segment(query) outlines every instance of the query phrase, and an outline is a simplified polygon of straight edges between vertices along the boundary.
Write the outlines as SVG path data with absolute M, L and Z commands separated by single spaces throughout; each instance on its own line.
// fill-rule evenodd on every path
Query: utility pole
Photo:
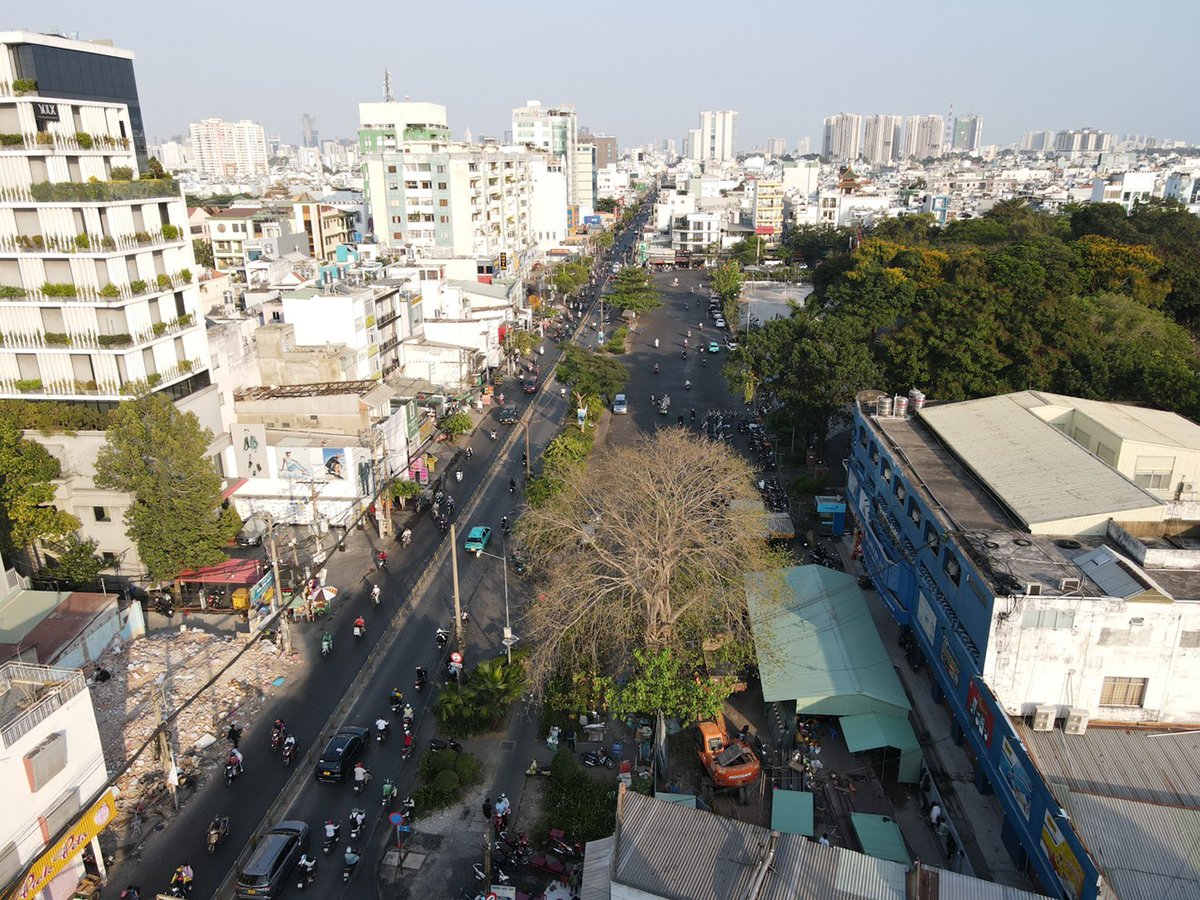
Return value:
M 461 610 L 461 603 L 458 573 L 456 527 L 452 522 L 450 526 L 450 546 L 452 570 L 453 597 L 454 609 L 456 647 L 461 654 L 465 651 L 464 634 Z
M 528 421 L 527 421 L 524 431 L 525 453 L 525 470 L 526 480 L 531 477 L 530 437 Z
M 380 471 L 378 429 L 375 425 L 370 425 L 372 464 L 371 468 L 372 484 L 372 502 L 375 507 L 380 538 L 393 536 L 392 520 L 390 514 L 390 498 L 386 497 L 382 489 Z
M 166 782 L 175 811 L 178 812 L 179 808 L 177 793 L 178 773 L 176 769 L 174 756 L 169 737 L 169 728 L 165 690 L 165 673 L 160 673 L 156 678 L 155 700 L 160 716 L 160 726 L 158 734 L 160 756 L 167 774 Z
M 290 655 L 292 651 L 290 632 L 287 609 L 281 606 L 282 596 L 282 585 L 279 567 L 277 547 L 275 537 L 275 522 L 274 517 L 268 514 L 268 544 L 274 584 L 273 589 L 271 606 L 273 611 L 279 611 L 280 631 L 284 652 Z

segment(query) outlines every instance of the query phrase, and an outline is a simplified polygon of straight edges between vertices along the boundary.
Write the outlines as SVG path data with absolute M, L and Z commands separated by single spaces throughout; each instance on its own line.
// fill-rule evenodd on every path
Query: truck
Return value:
M 761 763 L 749 744 L 739 737 L 729 738 L 723 723 L 702 720 L 698 724 L 701 740 L 701 747 L 698 751 L 701 761 L 716 788 L 743 788 L 756 783 L 761 775 Z

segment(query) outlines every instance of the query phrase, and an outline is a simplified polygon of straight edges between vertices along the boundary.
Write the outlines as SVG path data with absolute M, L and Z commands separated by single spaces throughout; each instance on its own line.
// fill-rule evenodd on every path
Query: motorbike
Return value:
M 323 840 L 322 848 L 325 855 L 329 855 L 336 847 L 338 843 L 340 835 L 340 828 L 339 826 L 331 837 L 327 832 Z
M 285 766 L 290 766 L 294 756 L 295 749 L 295 745 L 294 741 L 285 741 L 282 750 L 282 757 Z
M 356 640 L 362 637 L 365 632 L 365 626 L 361 626 L 356 624 L 353 627 L 353 634 Z
M 402 723 L 406 733 L 410 733 L 414 724 L 414 711 L 411 705 L 407 705 L 404 710 L 402 716 Z
M 356 857 L 353 861 L 347 860 L 344 862 L 342 875 L 344 883 L 348 883 L 356 870 L 359 860 L 356 852 Z
M 236 765 L 232 763 L 227 763 L 225 769 L 225 781 L 227 786 L 231 785 L 238 774 Z
M 598 749 L 586 752 L 583 756 L 583 762 L 586 767 L 598 767 L 602 766 L 610 770 L 615 768 L 616 763 L 602 747 Z
M 282 731 L 277 728 L 272 731 L 270 742 L 270 748 L 273 753 L 278 751 L 284 738 Z
M 534 758 L 526 770 L 526 776 L 544 776 L 548 777 L 551 773 L 551 769 L 550 765 L 542 765 Z
M 511 877 L 506 874 L 498 865 L 492 865 L 491 872 L 490 883 L 503 885 L 511 883 Z M 476 879 L 481 882 L 488 882 L 489 879 L 487 874 L 480 863 L 473 863 L 473 869 Z
M 214 853 L 217 846 L 224 841 L 227 836 L 229 827 L 229 820 L 227 816 L 216 816 L 209 825 L 207 836 L 207 850 L 210 855 Z
M 584 852 L 584 847 L 583 842 L 568 840 L 565 832 L 560 829 L 550 829 L 549 836 L 553 851 L 564 856 L 582 857 Z
M 351 840 L 356 840 L 364 828 L 366 817 L 366 810 L 357 807 L 352 809 L 349 817 L 351 825 L 349 835 Z
M 172 618 L 174 614 L 174 607 L 173 602 L 170 597 L 164 594 L 157 594 L 154 600 L 154 610 L 160 614 L 168 618 Z
M 403 697 L 392 695 L 389 699 L 389 705 L 393 716 L 397 714 L 404 704 Z
M 369 772 L 367 776 L 361 779 L 355 778 L 352 789 L 355 794 L 361 794 L 365 788 L 367 783 L 369 780 Z
M 316 864 L 316 860 L 311 858 L 306 857 L 298 865 L 297 869 L 298 875 L 297 890 L 303 890 L 305 886 L 314 883 L 315 879 Z
M 423 689 L 429 679 L 424 669 L 419 668 L 416 675 L 415 684 L 415 689 L 419 691 Z
M 382 785 L 382 795 L 381 804 L 384 809 L 390 809 L 392 803 L 398 792 L 394 783 L 388 777 Z
M 385 742 L 390 733 L 390 725 L 386 724 L 381 728 L 377 726 L 376 731 L 376 739 L 379 744 Z
M 381 600 L 381 593 L 378 589 L 374 589 L 371 594 L 371 601 L 373 608 L 378 608 L 380 604 Z
M 449 631 L 443 628 L 439 627 L 435 634 L 435 639 L 438 649 L 443 649 L 448 642 L 450 634 Z
M 497 848 L 504 849 L 511 853 L 515 853 L 521 855 L 528 855 L 531 850 L 531 844 L 526 834 L 522 832 L 514 834 L 507 831 L 500 831 L 498 834 L 499 840 L 496 841 Z
M 566 865 L 562 862 L 552 857 L 542 854 L 531 854 L 527 864 L 531 867 L 539 870 L 557 879 L 563 879 L 567 877 L 568 873 Z
M 448 749 L 452 750 L 457 753 L 462 753 L 463 749 L 461 744 L 453 738 L 445 739 L 435 737 L 430 739 L 430 749 L 433 753 Z
M 333 639 L 331 635 L 326 633 L 322 636 L 321 649 L 322 656 L 327 656 L 331 653 L 333 645 Z

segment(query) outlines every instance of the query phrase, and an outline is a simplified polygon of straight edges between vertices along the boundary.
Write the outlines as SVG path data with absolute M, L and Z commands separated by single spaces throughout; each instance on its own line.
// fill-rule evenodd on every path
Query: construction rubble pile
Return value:
M 97 663 L 112 675 L 108 680 L 90 679 L 90 691 L 109 773 L 121 771 L 127 760 L 152 738 L 162 719 L 162 703 L 169 712 L 178 711 L 171 728 L 173 750 L 180 779 L 178 799 L 181 805 L 191 793 L 198 779 L 216 770 L 228 747 L 224 737 L 231 721 L 244 729 L 255 726 L 270 683 L 289 674 L 299 657 L 287 657 L 270 640 L 259 640 L 248 646 L 244 636 L 240 640 L 181 625 L 178 631 L 159 633 L 108 649 Z M 118 806 L 124 827 L 118 826 L 122 844 L 136 844 L 149 823 L 175 814 L 166 781 L 169 760 L 162 759 L 158 741 L 153 741 L 116 781 L 119 791 Z M 203 687 L 221 672 L 208 688 Z

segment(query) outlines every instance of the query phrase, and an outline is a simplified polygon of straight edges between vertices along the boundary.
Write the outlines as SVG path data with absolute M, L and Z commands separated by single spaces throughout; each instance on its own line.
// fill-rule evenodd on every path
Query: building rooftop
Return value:
M 80 670 L 60 668 L 19 662 L 9 662 L 0 667 L 0 738 L 5 746 L 11 746 L 25 734 L 86 687 Z
M 327 396 L 356 395 L 364 397 L 380 386 L 380 382 L 372 379 L 365 380 L 277 386 L 271 387 L 249 387 L 236 391 L 234 396 L 235 402 L 240 401 L 287 399 Z
M 1010 395 L 1015 402 L 1032 409 L 1056 406 L 1077 411 L 1124 440 L 1181 447 L 1200 451 L 1200 426 L 1176 413 L 1125 404 L 1040 392 L 1027 391 Z
M 30 651 L 34 652 L 37 663 L 54 664 L 63 652 L 91 626 L 93 622 L 107 610 L 117 605 L 117 594 L 74 592 L 69 594 L 17 642 L 0 644 L 0 660 L 27 658 Z
M 1151 518 L 1145 511 L 1165 508 L 1159 499 L 1142 489 L 1029 409 L 1029 391 L 1018 395 L 1005 395 L 925 407 L 917 416 L 1020 522 L 1031 530 L 1054 523 L 1097 516 Z

